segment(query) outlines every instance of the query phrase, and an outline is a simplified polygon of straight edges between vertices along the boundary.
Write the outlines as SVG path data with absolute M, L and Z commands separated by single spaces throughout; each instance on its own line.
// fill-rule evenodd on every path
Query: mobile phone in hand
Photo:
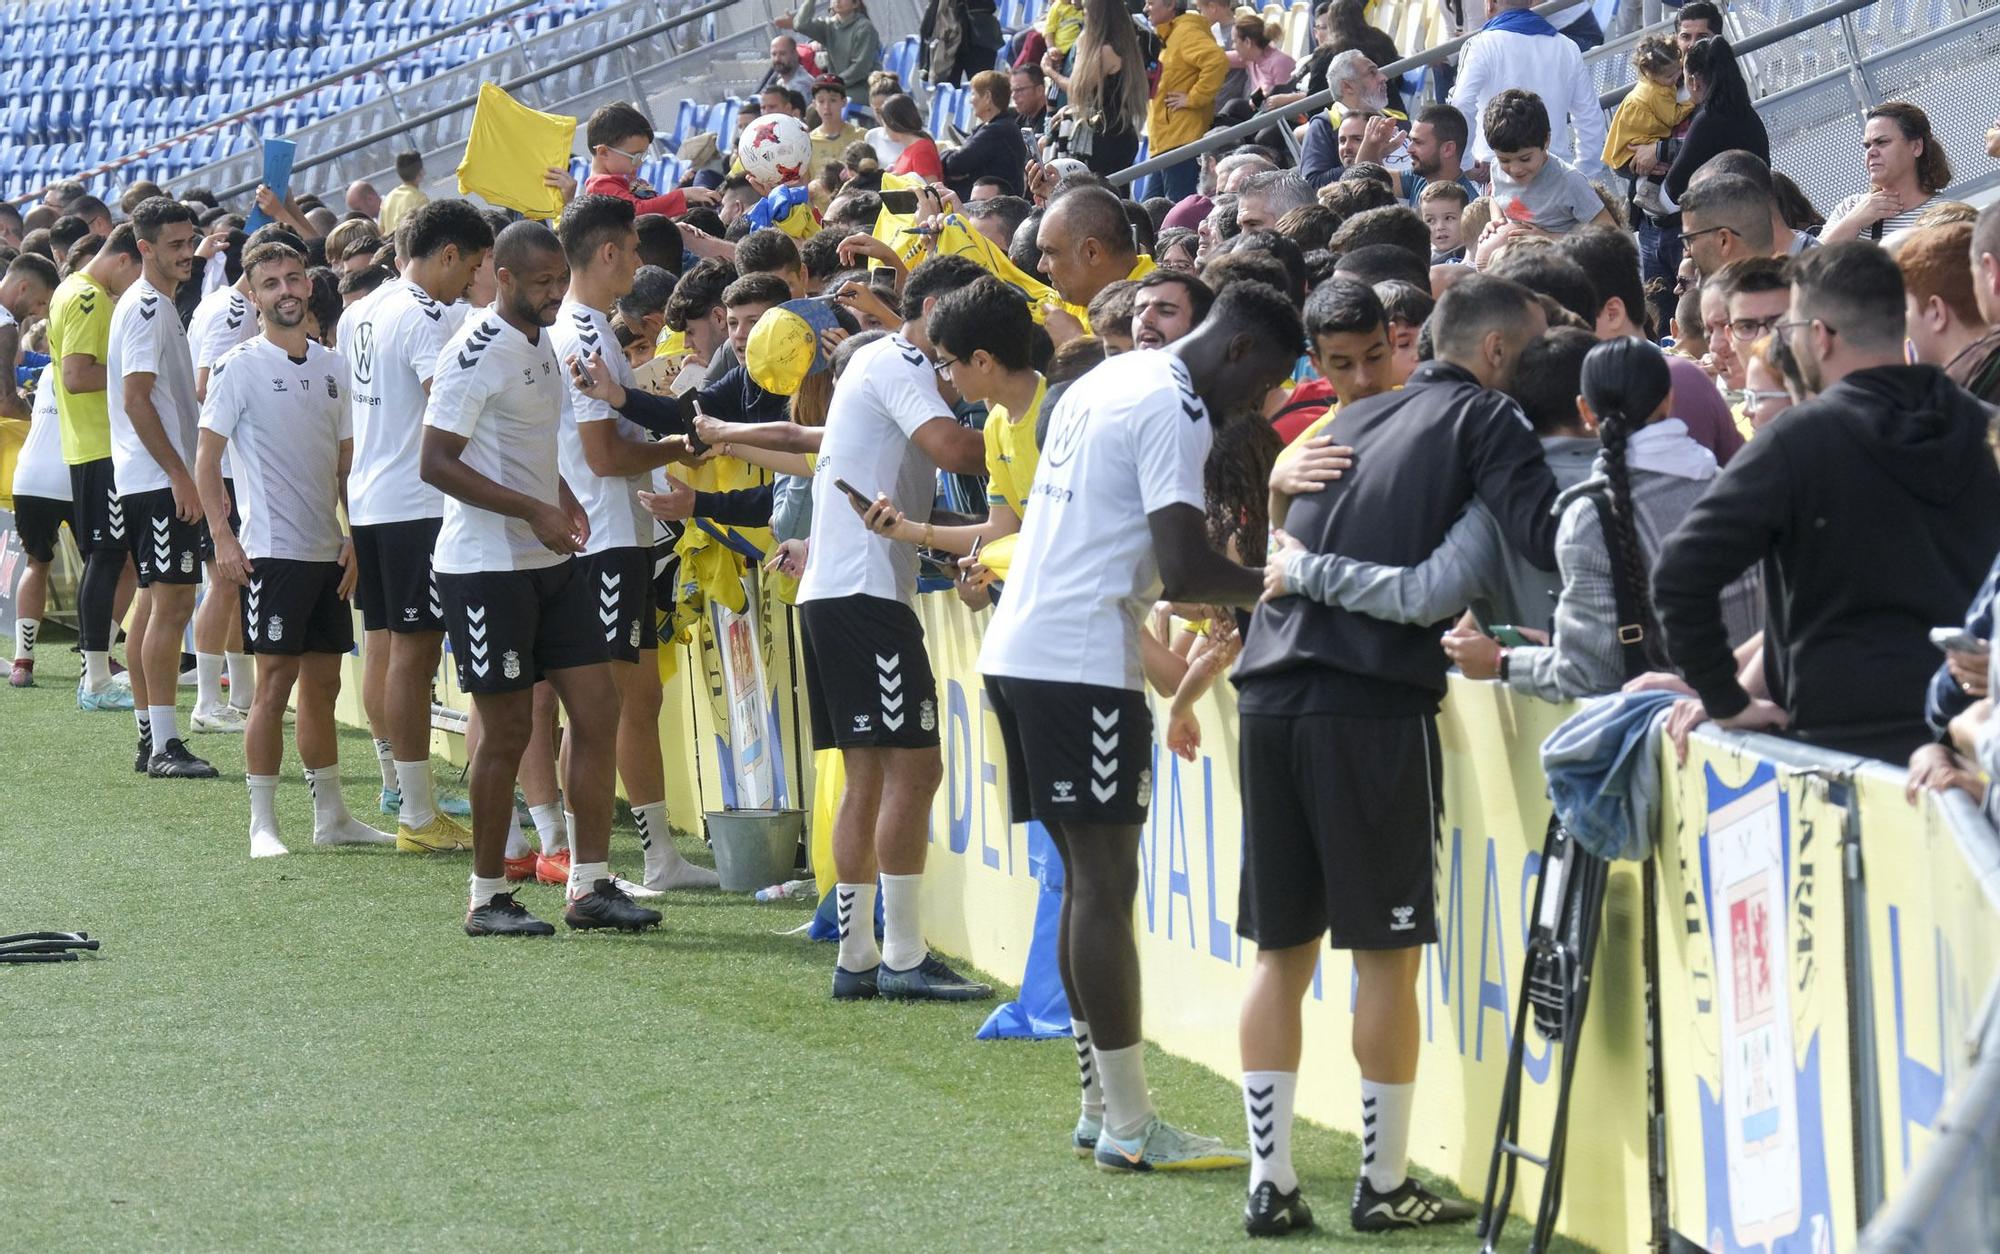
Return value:
M 1961 627 L 1940 626 L 1932 629 L 1929 634 L 1930 642 L 1941 651 L 1977 654 L 1984 654 L 1989 645 Z
M 1497 624 L 1489 627 L 1488 632 L 1502 646 L 1508 648 L 1519 648 L 1530 647 L 1531 643 L 1515 626 Z
M 857 509 L 865 511 L 872 506 L 873 502 L 844 480 L 837 477 L 834 481 L 835 487 L 846 494 L 854 504 Z

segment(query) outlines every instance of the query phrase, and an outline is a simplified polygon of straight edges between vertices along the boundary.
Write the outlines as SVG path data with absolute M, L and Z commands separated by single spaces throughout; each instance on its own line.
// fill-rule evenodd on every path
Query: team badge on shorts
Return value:
M 269 643 L 279 643 L 283 637 L 284 623 L 282 616 L 272 615 L 267 622 L 266 638 Z
M 180 569 L 183 574 L 192 573 L 194 566 L 194 555 L 190 552 L 183 552 L 180 561 Z
M 629 636 L 629 647 L 636 649 L 639 647 L 641 632 L 641 624 L 635 619 L 631 625 Z
M 1137 804 L 1143 807 L 1150 805 L 1152 793 L 1152 773 L 1150 769 L 1141 770 L 1138 778 L 1137 797 Z
M 502 669 L 504 677 L 510 680 L 519 678 L 521 672 L 521 665 L 518 653 L 512 650 L 507 650 L 502 657 Z
M 919 710 L 921 729 L 928 732 L 936 729 L 935 703 L 927 699 L 920 703 Z

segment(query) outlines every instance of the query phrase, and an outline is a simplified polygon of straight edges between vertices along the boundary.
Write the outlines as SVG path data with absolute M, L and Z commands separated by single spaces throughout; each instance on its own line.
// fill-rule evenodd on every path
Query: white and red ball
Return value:
M 803 121 L 787 115 L 776 114 L 759 117 L 744 128 L 738 143 L 737 156 L 747 174 L 760 181 L 773 184 L 803 181 L 810 177 L 811 142 L 808 129 Z

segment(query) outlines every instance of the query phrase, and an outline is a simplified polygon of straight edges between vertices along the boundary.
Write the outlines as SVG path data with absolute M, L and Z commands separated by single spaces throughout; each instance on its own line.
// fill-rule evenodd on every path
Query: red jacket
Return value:
M 631 178 L 607 174 L 590 174 L 583 187 L 584 193 L 608 195 L 634 202 L 636 213 L 640 215 L 654 213 L 675 217 L 685 215 L 688 205 L 683 192 L 677 189 L 656 196 L 641 198 L 634 193 Z

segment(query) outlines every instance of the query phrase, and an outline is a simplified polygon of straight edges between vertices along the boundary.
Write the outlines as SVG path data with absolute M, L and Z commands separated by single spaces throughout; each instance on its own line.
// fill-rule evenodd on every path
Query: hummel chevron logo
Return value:
M 139 315 L 146 320 L 152 320 L 157 312 L 157 297 L 141 297 L 139 305 Z
M 246 624 L 249 634 L 254 637 L 256 635 L 259 618 L 261 590 L 261 580 L 253 580 L 246 588 L 244 596 Z
M 1108 755 L 1115 752 L 1120 742 L 1120 737 L 1116 732 L 1107 737 L 1093 732 L 1092 737 L 1092 747 L 1097 754 Z
M 1099 731 L 1112 731 L 1118 724 L 1120 713 L 1117 709 L 1107 711 L 1092 707 L 1092 719 Z
M 897 345 L 899 354 L 909 364 L 915 366 L 927 366 L 927 360 L 921 352 L 905 342 L 899 340 Z
M 226 319 L 226 328 L 232 331 L 240 330 L 243 320 L 240 316 L 238 317 Z
M 842 938 L 846 938 L 850 931 L 852 912 L 856 894 L 855 890 L 847 889 L 837 889 L 837 918 L 839 934 Z

